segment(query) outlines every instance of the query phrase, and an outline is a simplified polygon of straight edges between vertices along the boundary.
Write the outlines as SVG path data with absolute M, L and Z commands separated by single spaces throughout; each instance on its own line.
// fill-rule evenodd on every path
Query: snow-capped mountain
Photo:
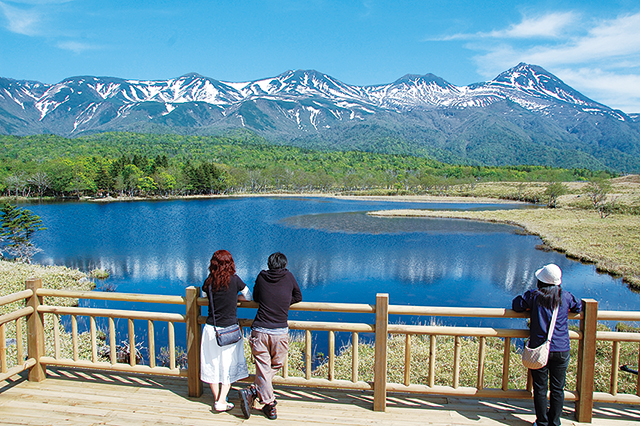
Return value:
M 458 159 L 477 160 L 468 148 L 486 140 L 508 140 L 529 146 L 543 147 L 546 155 L 559 155 L 551 150 L 579 149 L 590 156 L 613 149 L 624 155 L 637 155 L 640 151 L 640 125 L 636 114 L 629 115 L 591 100 L 540 67 L 522 63 L 489 81 L 465 86 L 456 86 L 433 74 L 405 76 L 390 84 L 370 86 L 349 85 L 314 70 L 288 71 L 275 77 L 241 83 L 220 81 L 193 73 L 169 80 L 155 81 L 128 80 L 109 77 L 72 77 L 54 85 L 0 78 L 0 133 L 18 135 L 50 133 L 73 137 L 89 133 L 122 130 L 211 134 L 237 128 L 248 128 L 270 139 L 346 149 L 354 148 L 385 151 L 379 141 L 392 139 L 413 147 L 414 152 L 431 154 L 445 150 Z M 608 164 L 617 160 L 608 153 Z M 513 163 L 521 161 L 511 153 Z

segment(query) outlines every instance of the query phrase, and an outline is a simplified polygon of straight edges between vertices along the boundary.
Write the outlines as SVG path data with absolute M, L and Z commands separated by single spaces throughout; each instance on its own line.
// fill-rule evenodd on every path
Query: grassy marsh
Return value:
M 436 217 L 459 218 L 504 223 L 520 226 L 530 233 L 541 237 L 545 245 L 554 250 L 564 253 L 569 257 L 588 263 L 593 263 L 599 271 L 622 277 L 624 281 L 634 289 L 640 289 L 640 215 L 634 213 L 640 211 L 640 178 L 633 176 L 612 180 L 612 191 L 609 195 L 610 199 L 615 199 L 618 206 L 614 213 L 605 218 L 601 218 L 600 214 L 590 206 L 589 197 L 584 193 L 587 183 L 567 183 L 568 193 L 560 197 L 557 208 L 552 209 L 546 208 L 482 211 L 437 211 L 400 209 L 374 212 L 368 214 L 379 216 Z M 500 183 L 490 183 L 483 185 L 478 185 L 475 192 L 481 197 L 496 197 L 514 199 L 541 198 L 546 184 L 539 183 L 514 184 Z

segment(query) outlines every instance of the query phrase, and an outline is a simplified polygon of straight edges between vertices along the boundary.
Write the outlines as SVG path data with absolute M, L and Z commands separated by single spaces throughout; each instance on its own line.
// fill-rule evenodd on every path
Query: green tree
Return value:
M 32 256 L 42 250 L 33 245 L 31 239 L 33 235 L 36 231 L 45 229 L 39 216 L 24 208 L 19 208 L 6 202 L 0 209 L 1 219 L 0 236 L 4 239 L 5 243 L 4 249 L 18 261 L 26 263 L 31 263 Z
M 557 208 L 557 202 L 559 197 L 567 193 L 568 191 L 567 187 L 563 184 L 559 182 L 550 182 L 543 194 L 547 201 L 547 208 Z
M 611 184 L 609 180 L 598 178 L 591 178 L 585 188 L 586 195 L 588 195 L 593 205 L 594 209 L 598 210 L 600 206 L 606 202 L 608 194 L 611 190 Z

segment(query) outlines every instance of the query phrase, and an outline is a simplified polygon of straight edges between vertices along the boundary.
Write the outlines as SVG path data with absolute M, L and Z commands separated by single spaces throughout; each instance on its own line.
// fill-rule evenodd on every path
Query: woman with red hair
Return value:
M 251 292 L 242 280 L 236 275 L 235 264 L 231 254 L 226 250 L 218 250 L 212 256 L 209 267 L 209 274 L 204 283 L 203 290 L 208 296 L 209 312 L 203 331 L 201 346 L 201 380 L 210 384 L 214 398 L 214 410 L 220 412 L 230 410 L 235 406 L 227 401 L 227 396 L 232 383 L 242 379 L 248 377 L 248 370 L 246 361 L 244 356 L 243 339 L 229 345 L 219 346 L 216 337 L 216 330 L 238 324 L 237 313 L 237 301 L 252 301 Z

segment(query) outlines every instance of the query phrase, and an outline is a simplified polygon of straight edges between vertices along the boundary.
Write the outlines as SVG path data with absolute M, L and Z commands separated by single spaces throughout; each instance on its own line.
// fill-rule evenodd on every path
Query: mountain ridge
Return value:
M 525 164 L 563 165 L 553 158 L 567 158 L 565 151 L 578 152 L 598 167 L 624 172 L 640 172 L 640 126 L 640 114 L 626 114 L 590 99 L 539 66 L 520 63 L 489 81 L 458 87 L 433 74 L 407 74 L 388 84 L 361 86 L 349 85 L 316 70 L 288 70 L 276 76 L 245 82 L 224 82 L 193 72 L 168 80 L 142 80 L 87 76 L 69 77 L 56 84 L 0 78 L 0 133 L 16 135 L 51 133 L 69 137 L 108 131 L 143 131 L 191 134 L 218 134 L 240 128 L 251 130 L 273 142 L 325 149 L 355 149 L 452 158 L 456 161 L 490 165 Z

